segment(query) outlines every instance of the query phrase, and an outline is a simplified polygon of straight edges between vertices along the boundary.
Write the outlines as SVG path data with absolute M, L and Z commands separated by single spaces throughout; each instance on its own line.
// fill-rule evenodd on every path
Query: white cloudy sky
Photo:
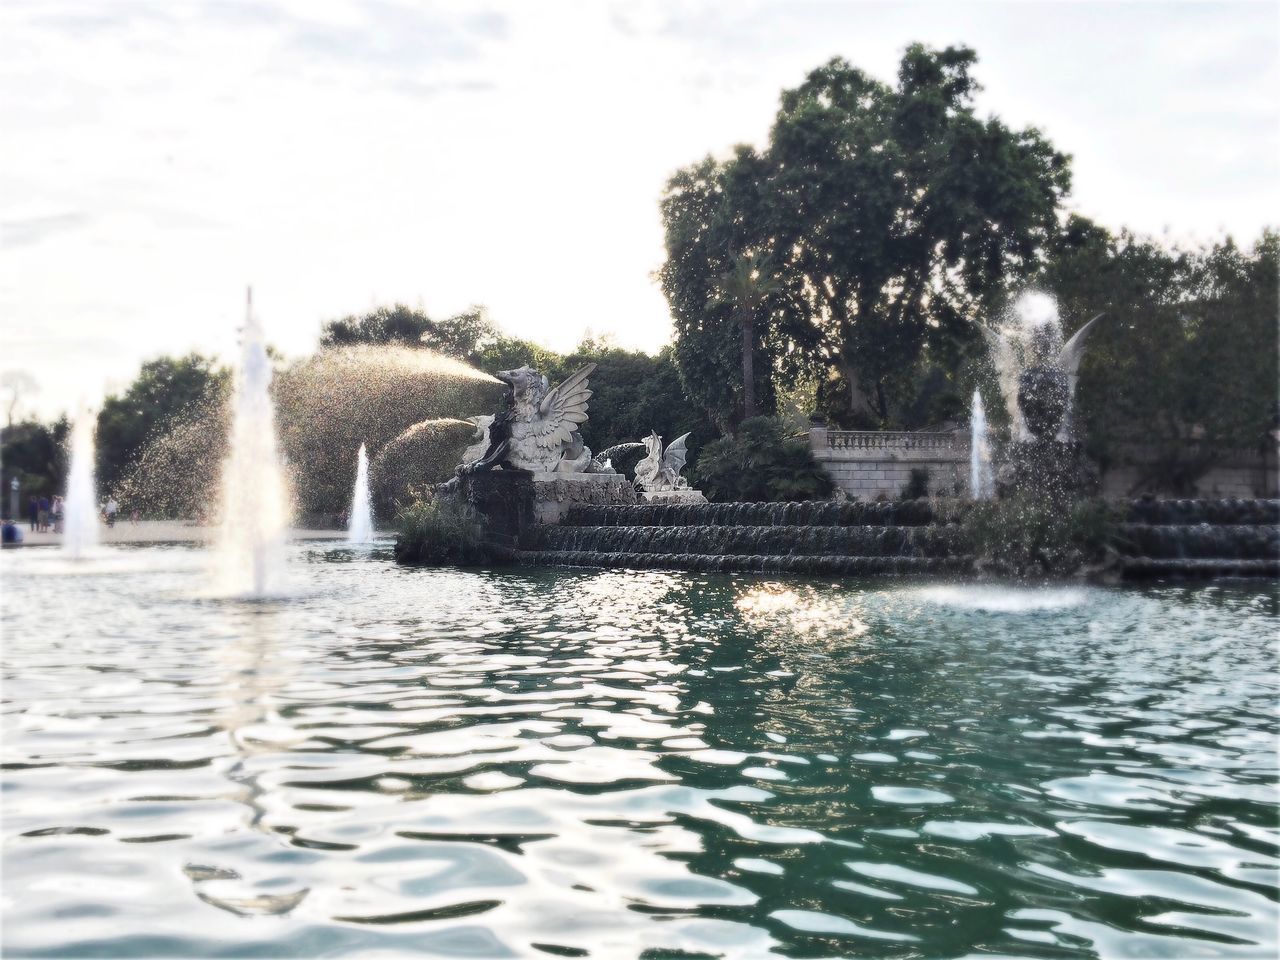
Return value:
M 834 54 L 890 80 L 904 45 L 966 43 L 979 52 L 980 106 L 1017 125 L 1036 124 L 1075 159 L 1074 208 L 1105 223 L 1178 238 L 1253 237 L 1276 218 L 1280 164 L 1280 25 L 1276 3 L 1118 3 L 592 2 L 430 3 L 417 0 L 80 0 L 4 0 L 0 13 L 0 370 L 26 369 L 41 385 L 33 404 L 45 416 L 122 387 L 147 356 L 193 349 L 231 356 L 245 285 L 251 283 L 270 338 L 290 355 L 311 349 L 323 320 L 399 299 L 442 315 L 479 301 L 511 332 L 567 349 L 588 329 L 651 350 L 671 333 L 665 302 L 649 276 L 663 256 L 657 199 L 668 173 L 706 153 L 765 138 L 781 90 Z

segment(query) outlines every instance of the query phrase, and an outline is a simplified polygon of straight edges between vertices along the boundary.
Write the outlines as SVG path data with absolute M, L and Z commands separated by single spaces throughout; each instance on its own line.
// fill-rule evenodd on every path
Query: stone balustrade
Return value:
M 810 430 L 810 447 L 817 459 L 841 490 L 861 500 L 896 499 L 911 480 L 912 470 L 924 471 L 928 474 L 927 489 L 930 494 L 952 496 L 967 492 L 969 451 L 968 436 L 962 432 L 860 431 L 831 430 L 815 424 Z

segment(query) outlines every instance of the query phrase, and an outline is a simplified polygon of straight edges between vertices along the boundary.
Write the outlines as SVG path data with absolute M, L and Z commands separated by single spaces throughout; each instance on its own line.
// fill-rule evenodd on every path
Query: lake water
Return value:
M 385 552 L 295 545 L 290 596 L 260 603 L 206 596 L 204 554 L 188 547 L 120 549 L 77 564 L 34 548 L 0 555 L 4 624 L 4 956 L 449 956 L 1275 957 L 1277 949 L 1277 595 L 1274 586 L 1023 589 L 883 580 L 834 582 L 648 572 L 538 570 L 476 571 L 398 569 Z

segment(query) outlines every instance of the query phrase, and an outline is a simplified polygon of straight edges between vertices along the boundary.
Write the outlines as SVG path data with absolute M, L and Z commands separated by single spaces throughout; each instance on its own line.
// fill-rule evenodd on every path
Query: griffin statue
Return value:
M 687 460 L 686 443 L 689 433 L 684 434 L 663 449 L 661 437 L 654 431 L 644 442 L 649 454 L 637 464 L 635 472 L 636 483 L 644 492 L 664 492 L 687 488 L 687 481 L 679 475 Z
M 579 428 L 588 420 L 587 407 L 592 393 L 588 386 L 588 378 L 597 365 L 589 363 L 552 390 L 545 376 L 527 366 L 496 373 L 498 378 L 508 385 L 503 398 L 502 409 L 484 425 L 478 417 L 477 428 L 483 432 L 479 443 L 468 450 L 468 460 L 457 470 L 460 476 L 499 467 L 536 473 L 581 473 L 612 472 L 607 467 L 592 460 L 591 451 L 585 447 Z

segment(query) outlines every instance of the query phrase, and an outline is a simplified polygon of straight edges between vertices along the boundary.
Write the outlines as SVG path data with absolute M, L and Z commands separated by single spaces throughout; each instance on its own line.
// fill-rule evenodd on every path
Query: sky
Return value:
M 965 44 L 977 50 L 978 109 L 1016 127 L 1036 126 L 1073 159 L 1074 185 L 1068 208 L 1103 223 L 1186 243 L 1233 235 L 1247 244 L 1280 219 L 1280 6 L 1274 3 L 964 2 L 583 2 L 439 3 L 404 0 L 5 0 L 0 5 L 0 371 L 25 370 L 39 387 L 24 400 L 24 410 L 49 417 L 125 388 L 146 358 L 195 350 L 231 359 L 248 284 L 270 340 L 290 357 L 313 349 L 324 321 L 399 301 L 443 317 L 479 302 L 506 331 L 564 351 L 589 332 L 652 351 L 671 337 L 669 311 L 652 274 L 664 259 L 658 200 L 671 172 L 710 153 L 724 156 L 735 143 L 764 143 L 782 91 L 837 54 L 889 82 L 908 43 Z

